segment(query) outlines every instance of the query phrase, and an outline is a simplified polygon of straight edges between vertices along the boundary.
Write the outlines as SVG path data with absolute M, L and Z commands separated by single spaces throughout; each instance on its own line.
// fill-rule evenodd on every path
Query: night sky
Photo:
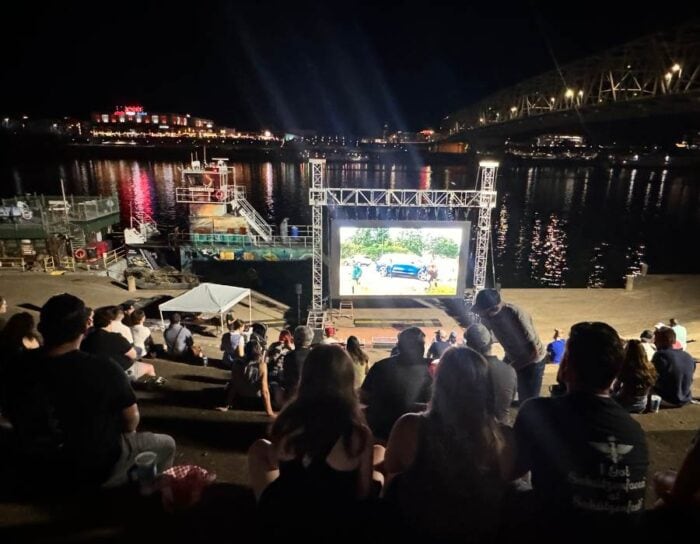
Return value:
M 0 41 L 1 62 L 0 113 L 7 115 L 55 116 L 72 115 L 85 118 L 92 111 L 111 111 L 115 104 L 141 103 L 147 111 L 192 113 L 238 129 L 314 129 L 323 133 L 378 134 L 385 122 L 393 129 L 413 130 L 437 126 L 443 116 L 519 80 L 553 69 L 555 61 L 565 63 L 655 31 L 670 28 L 699 15 L 693 1 L 662 3 L 650 10 L 640 2 L 526 1 L 454 2 L 262 2 L 92 2 L 18 3 L 10 13 L 5 6 Z

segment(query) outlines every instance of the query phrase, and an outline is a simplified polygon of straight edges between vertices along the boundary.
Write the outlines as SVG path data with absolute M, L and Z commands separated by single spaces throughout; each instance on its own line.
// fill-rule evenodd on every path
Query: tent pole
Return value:
M 161 324 L 164 331 L 165 329 L 164 320 L 162 310 L 161 311 L 159 307 L 159 311 L 161 319 Z
M 225 331 L 224 326 L 223 312 L 220 312 L 220 321 L 221 331 L 222 335 Z
M 252 324 L 252 306 L 251 293 L 249 289 L 249 296 L 248 294 L 249 304 L 249 324 Z

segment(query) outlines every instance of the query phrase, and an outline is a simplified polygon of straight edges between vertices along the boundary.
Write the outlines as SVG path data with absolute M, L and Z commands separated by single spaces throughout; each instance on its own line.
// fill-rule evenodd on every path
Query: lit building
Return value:
M 192 117 L 188 114 L 168 113 L 147 113 L 140 104 L 130 106 L 119 106 L 111 113 L 95 113 L 91 114 L 92 126 L 91 134 L 95 136 L 164 137 L 190 136 L 197 137 L 221 137 L 220 129 L 215 129 L 214 121 L 207 119 Z

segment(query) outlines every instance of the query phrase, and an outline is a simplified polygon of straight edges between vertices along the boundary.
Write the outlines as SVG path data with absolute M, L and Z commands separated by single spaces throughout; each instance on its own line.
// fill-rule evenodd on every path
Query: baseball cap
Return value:
M 484 289 L 479 291 L 472 306 L 472 311 L 479 311 L 486 310 L 495 306 L 501 302 L 500 294 L 494 289 Z
M 467 346 L 472 348 L 477 351 L 482 352 L 490 346 L 493 342 L 491 331 L 483 325 L 478 323 L 469 326 L 464 335 Z

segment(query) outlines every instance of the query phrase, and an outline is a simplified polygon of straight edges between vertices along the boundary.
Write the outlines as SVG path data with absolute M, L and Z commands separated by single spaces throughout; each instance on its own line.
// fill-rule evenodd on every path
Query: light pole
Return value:
M 301 315 L 300 306 L 300 299 L 302 292 L 302 286 L 300 283 L 296 283 L 298 284 L 295 284 L 295 290 L 297 297 L 297 325 L 301 325 L 301 320 L 300 313 Z

